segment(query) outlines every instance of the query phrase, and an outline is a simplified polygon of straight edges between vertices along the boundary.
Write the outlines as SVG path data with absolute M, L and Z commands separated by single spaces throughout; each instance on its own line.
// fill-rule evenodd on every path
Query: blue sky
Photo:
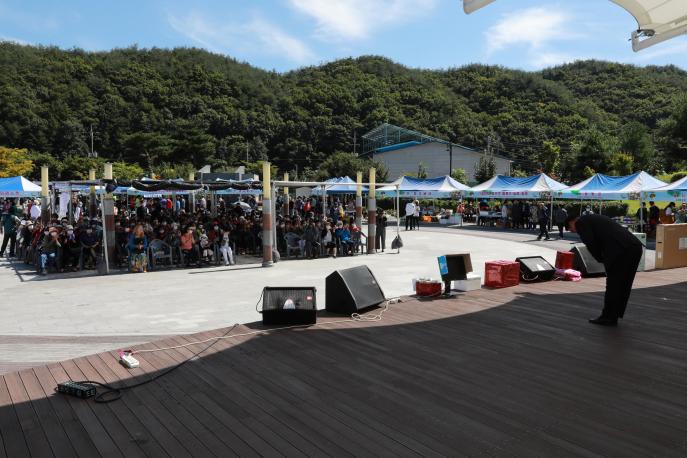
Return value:
M 78 47 L 88 50 L 102 50 L 133 45 L 152 47 L 196 46 L 231 56 L 263 68 L 284 71 L 350 56 L 369 54 L 383 55 L 410 67 L 444 68 L 479 62 L 531 70 L 580 59 L 593 58 L 644 65 L 674 64 L 687 69 L 687 37 L 680 37 L 637 53 L 632 52 L 628 37 L 637 24 L 629 13 L 607 0 L 500 0 L 471 15 L 464 15 L 461 0 L 211 0 L 205 1 L 143 0 L 0 0 L 0 39 L 32 44 L 56 45 L 62 48 Z

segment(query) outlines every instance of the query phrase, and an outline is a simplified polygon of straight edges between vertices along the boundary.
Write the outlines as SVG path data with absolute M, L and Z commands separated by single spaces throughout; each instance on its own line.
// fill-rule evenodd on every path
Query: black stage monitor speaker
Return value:
M 541 256 L 532 256 L 530 257 L 519 257 L 515 260 L 520 263 L 520 277 L 524 282 L 545 281 L 549 281 L 553 279 L 555 274 L 555 267 L 553 266 Z
M 467 273 L 472 272 L 471 258 L 469 253 L 460 253 L 456 254 L 449 254 L 438 257 L 439 268 L 442 279 L 445 285 L 445 294 L 449 294 L 450 292 L 451 281 L 463 280 L 467 280 Z
M 351 314 L 373 306 L 376 306 L 385 301 L 385 297 L 374 275 L 366 265 L 346 269 L 338 270 L 326 277 L 325 291 L 326 297 L 326 302 L 325 307 L 328 312 L 343 314 Z
M 315 287 L 265 287 L 263 291 L 262 317 L 264 325 L 289 325 L 312 324 L 316 323 L 316 291 Z
M 573 266 L 574 269 L 580 271 L 583 277 L 592 277 L 605 276 L 606 274 L 604 265 L 595 259 L 584 244 L 575 244 L 570 251 L 574 253 Z

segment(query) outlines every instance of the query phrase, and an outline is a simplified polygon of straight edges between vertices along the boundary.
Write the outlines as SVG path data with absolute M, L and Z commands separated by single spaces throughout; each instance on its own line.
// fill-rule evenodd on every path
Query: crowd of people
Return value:
M 262 214 L 255 196 L 245 196 L 233 203 L 220 198 L 211 202 L 200 196 L 193 204 L 183 195 L 176 198 L 134 198 L 116 200 L 114 214 L 115 263 L 134 272 L 147 272 L 153 262 L 189 267 L 220 264 L 233 265 L 239 256 L 262 256 Z M 72 198 L 71 217 L 52 214 L 48 224 L 42 224 L 40 202 L 32 199 L 7 199 L 0 201 L 2 240 L 0 256 L 20 256 L 45 275 L 52 266 L 56 271 L 96 269 L 102 257 L 103 224 L 98 211 L 91 217 L 87 196 L 75 194 Z M 289 204 L 280 196 L 276 203 L 276 251 L 283 257 L 295 256 L 306 258 L 348 256 L 364 251 L 367 236 L 355 221 L 355 199 L 330 196 L 324 204 L 321 196 L 299 197 L 289 200 Z M 520 200 L 482 202 L 473 204 L 465 201 L 455 210 L 465 216 L 475 214 L 478 223 L 488 215 L 506 228 L 538 230 L 538 239 L 550 239 L 549 231 L 556 226 L 562 238 L 568 213 L 564 205 L 556 205 L 551 216 L 549 203 Z M 662 212 L 652 201 L 637 214 L 650 227 L 662 222 L 687 223 L 687 203 L 677 207 L 672 201 Z M 410 200 L 404 207 L 406 230 L 418 230 L 422 211 L 418 200 Z M 387 214 L 378 208 L 376 219 L 376 250 L 386 250 Z M 588 206 L 581 214 L 593 214 Z
M 221 197 L 212 203 L 201 196 L 193 205 L 182 195 L 175 200 L 166 197 L 146 199 L 141 197 L 115 201 L 114 218 L 115 263 L 134 272 L 147 272 L 155 260 L 185 267 L 219 264 L 232 265 L 238 256 L 251 255 L 262 256 L 262 213 L 254 196 L 243 197 L 235 202 L 226 202 Z M 90 217 L 87 196 L 73 195 L 71 218 L 51 213 L 48 224 L 41 224 L 40 202 L 29 199 L 10 199 L 0 202 L 2 213 L 3 245 L 0 255 L 4 255 L 7 248 L 9 257 L 19 256 L 27 262 L 36 266 L 40 273 L 47 274 L 50 268 L 61 272 L 70 270 L 95 269 L 102 258 L 103 223 L 98 212 Z M 354 201 L 331 197 L 325 216 L 321 198 L 299 198 L 290 201 L 287 211 L 284 200 L 278 199 L 276 221 L 277 245 L 275 249 L 283 256 L 295 255 L 306 258 L 346 256 L 361 252 L 367 237 L 356 224 Z M 377 247 L 383 251 L 386 244 L 386 214 L 381 210 L 377 217 Z

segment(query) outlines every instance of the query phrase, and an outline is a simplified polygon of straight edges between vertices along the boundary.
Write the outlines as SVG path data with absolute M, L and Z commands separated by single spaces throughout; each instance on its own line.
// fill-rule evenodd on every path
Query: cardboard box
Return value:
M 656 269 L 662 269 L 683 267 L 687 267 L 687 224 L 669 224 L 671 225 L 658 224 L 656 231 Z

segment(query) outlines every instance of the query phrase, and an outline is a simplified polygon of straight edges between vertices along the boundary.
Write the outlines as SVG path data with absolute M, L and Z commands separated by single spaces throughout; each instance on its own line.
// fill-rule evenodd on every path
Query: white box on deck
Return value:
M 482 281 L 481 276 L 475 274 L 469 273 L 467 275 L 467 280 L 461 280 L 453 281 L 451 286 L 453 290 L 462 291 L 466 292 L 467 291 L 477 290 L 481 289 L 481 285 Z

